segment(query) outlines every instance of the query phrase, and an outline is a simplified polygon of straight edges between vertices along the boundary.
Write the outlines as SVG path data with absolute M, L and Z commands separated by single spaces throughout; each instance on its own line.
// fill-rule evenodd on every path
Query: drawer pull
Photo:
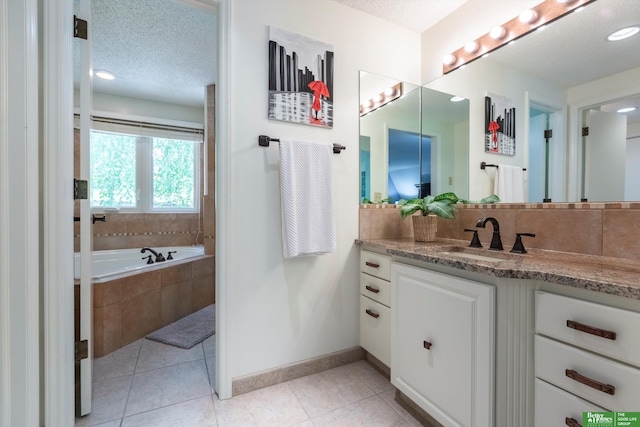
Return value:
M 598 336 L 604 338 L 612 340 L 616 340 L 616 332 L 606 330 L 594 327 L 577 322 L 571 320 L 567 320 L 566 325 L 570 328 L 583 332 Z
M 367 309 L 366 308 L 365 313 L 374 318 L 378 318 L 380 315 L 377 313 L 376 313 L 369 309 Z
M 432 343 L 425 340 L 424 342 L 423 340 L 423 347 L 428 350 L 430 350 L 432 346 Z
M 367 290 L 373 293 L 377 293 L 376 294 L 380 292 L 380 290 L 372 287 L 368 285 L 365 286 L 366 290 Z
M 381 266 L 378 264 L 373 262 L 367 261 L 365 263 L 366 266 L 374 268 L 378 268 Z
M 565 371 L 565 375 L 570 378 L 576 381 L 600 391 L 607 394 L 614 395 L 615 393 L 615 387 L 611 385 L 602 383 L 587 377 L 579 374 L 577 371 L 566 369 Z
M 573 418 L 566 417 L 565 420 L 565 424 L 570 427 L 582 427 L 582 425 L 578 423 L 578 421 Z

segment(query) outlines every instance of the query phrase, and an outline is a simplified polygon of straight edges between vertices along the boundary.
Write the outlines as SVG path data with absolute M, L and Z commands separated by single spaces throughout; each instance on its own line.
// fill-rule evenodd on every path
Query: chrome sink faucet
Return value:
M 491 217 L 485 217 L 478 220 L 476 227 L 485 228 L 486 223 L 489 222 L 493 225 L 493 236 L 490 245 L 489 249 L 494 250 L 503 250 L 503 246 L 501 240 L 499 227 L 499 223 L 495 218 Z

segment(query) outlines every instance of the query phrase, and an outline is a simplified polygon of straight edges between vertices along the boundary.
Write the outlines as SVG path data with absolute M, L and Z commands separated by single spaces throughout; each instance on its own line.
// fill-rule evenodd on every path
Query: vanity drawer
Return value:
M 390 366 L 390 355 L 391 313 L 389 308 L 364 296 L 360 296 L 360 344 L 366 351 L 370 353 L 387 366 Z
M 361 272 L 360 279 L 361 294 L 381 303 L 390 308 L 390 282 L 384 280 Z
M 600 412 L 605 411 L 605 409 L 577 397 L 541 380 L 536 378 L 535 383 L 535 427 L 563 426 L 567 425 L 567 419 L 572 419 L 578 423 L 574 425 L 582 425 L 582 412 Z
M 630 311 L 549 293 L 538 291 L 536 295 L 536 332 L 619 360 L 640 367 L 640 313 Z
M 391 257 L 386 255 L 376 253 L 363 250 L 362 249 L 360 257 L 360 271 L 380 278 L 389 281 L 390 279 L 390 275 Z
M 537 335 L 535 339 L 535 376 L 611 411 L 634 411 L 638 410 L 640 383 L 640 370 L 636 368 L 611 360 L 583 350 Z

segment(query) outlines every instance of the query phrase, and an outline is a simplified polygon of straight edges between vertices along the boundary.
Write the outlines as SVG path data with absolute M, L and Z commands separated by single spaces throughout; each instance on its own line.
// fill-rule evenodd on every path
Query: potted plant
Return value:
M 423 198 L 418 198 L 407 200 L 401 200 L 397 203 L 400 205 L 400 214 L 403 219 L 418 212 L 422 215 L 413 215 L 413 219 L 414 237 L 415 241 L 431 241 L 435 240 L 437 228 L 437 216 L 445 218 L 454 218 L 455 205 L 460 199 L 452 192 L 440 194 L 436 196 L 429 195 Z

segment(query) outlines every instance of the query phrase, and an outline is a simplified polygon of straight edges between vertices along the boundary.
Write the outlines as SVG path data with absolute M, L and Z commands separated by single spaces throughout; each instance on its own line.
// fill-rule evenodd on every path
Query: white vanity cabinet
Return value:
M 370 251 L 361 250 L 360 265 L 360 345 L 368 352 L 387 366 L 390 366 L 390 350 L 391 292 L 390 279 L 391 257 Z
M 391 383 L 444 426 L 471 426 L 482 427 L 494 425 L 494 311 L 495 287 L 442 273 L 394 262 L 391 268 L 391 303 L 393 307 L 391 326 Z
M 565 422 L 566 418 L 575 418 L 575 413 L 587 411 L 637 411 L 640 403 L 640 313 L 598 303 L 536 290 L 536 318 L 535 357 L 536 395 L 535 410 L 536 426 L 559 425 Z M 542 397 L 542 387 L 552 390 L 567 402 L 563 412 L 558 410 L 559 401 Z M 551 422 L 550 413 L 556 413 L 556 419 Z

